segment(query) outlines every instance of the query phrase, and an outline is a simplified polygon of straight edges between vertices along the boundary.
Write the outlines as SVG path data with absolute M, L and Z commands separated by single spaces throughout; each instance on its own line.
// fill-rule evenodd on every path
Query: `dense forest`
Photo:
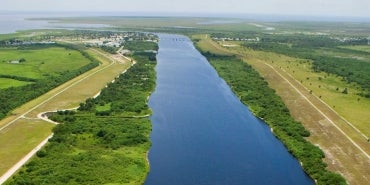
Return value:
M 153 42 L 143 41 L 139 41 L 133 42 L 129 41 L 125 43 L 124 44 L 124 48 L 129 50 L 138 51 L 155 50 L 155 51 L 158 50 L 158 46 L 157 43 Z
M 266 81 L 250 66 L 234 56 L 220 56 L 208 52 L 203 53 L 218 72 L 220 76 L 224 79 L 232 89 L 240 98 L 242 102 L 249 106 L 256 116 L 262 119 L 272 128 L 274 133 L 284 144 L 287 148 L 289 152 L 302 162 L 302 167 L 313 179 L 317 180 L 317 184 L 346 184 L 345 179 L 340 175 L 326 170 L 326 165 L 321 158 L 325 157 L 323 152 L 317 147 L 305 140 L 310 134 L 302 125 L 302 124 L 294 120 L 291 116 L 288 109 L 278 95 L 276 95 L 275 91 L 269 87 Z
M 149 113 L 150 111 L 147 105 L 147 98 L 153 90 L 155 86 L 155 73 L 154 69 L 156 62 L 150 61 L 148 57 L 139 53 L 134 53 L 133 58 L 138 62 L 125 73 L 121 74 L 115 81 L 102 90 L 101 95 L 94 99 L 88 99 L 83 103 L 77 111 L 62 111 L 52 114 L 50 118 L 61 123 L 53 129 L 54 135 L 47 146 L 37 153 L 36 157 L 32 160 L 16 175 L 6 184 L 128 184 L 142 184 L 144 181 L 149 168 L 146 158 L 146 154 L 150 146 L 149 135 L 151 129 L 151 125 L 149 120 L 144 113 Z M 127 112 L 131 113 L 135 116 L 128 116 Z
M 257 50 L 269 51 L 289 56 L 311 60 L 313 65 L 313 70 L 319 72 L 321 71 L 340 76 L 349 83 L 355 82 L 361 86 L 364 92 L 358 95 L 365 97 L 370 98 L 370 67 L 369 62 L 364 61 L 354 58 L 343 58 L 333 55 L 325 55 L 317 51 L 326 49 L 334 52 L 338 52 L 348 54 L 369 55 L 369 53 L 362 51 L 358 51 L 341 48 L 339 46 L 367 44 L 367 39 L 362 39 L 343 42 L 324 36 L 305 36 L 303 35 L 299 36 L 293 35 L 295 36 L 279 36 L 262 38 L 261 42 L 247 43 L 249 42 L 244 43 L 244 46 Z
M 90 63 L 76 70 L 65 71 L 60 73 L 59 75 L 51 76 L 47 78 L 39 79 L 30 79 L 22 77 L 1 75 L 1 77 L 5 77 L 25 81 L 30 81 L 35 82 L 24 86 L 16 87 L 12 87 L 5 89 L 0 89 L 0 119 L 4 118 L 10 111 L 31 100 L 43 94 L 65 82 L 93 68 L 99 65 L 99 61 L 96 60 L 80 47 L 67 44 L 52 44 L 50 45 L 28 45 L 27 48 L 30 49 L 37 49 L 41 47 L 46 47 L 57 46 L 75 50 L 79 51 L 82 55 L 90 60 Z M 22 49 L 26 49 L 23 46 Z

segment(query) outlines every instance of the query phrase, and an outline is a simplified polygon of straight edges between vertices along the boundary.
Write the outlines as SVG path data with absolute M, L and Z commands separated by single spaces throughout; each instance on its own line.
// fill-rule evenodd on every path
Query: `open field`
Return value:
M 33 83 L 31 82 L 26 82 L 12 79 L 6 78 L 0 78 L 0 89 L 3 89 L 11 87 L 17 87 L 29 84 L 29 83 Z
M 324 48 L 316 49 L 315 52 L 316 53 L 319 55 L 328 56 L 330 57 L 350 59 L 354 59 L 365 62 L 369 62 L 370 64 L 370 53 L 367 53 L 366 49 L 369 49 L 370 52 L 370 47 L 364 46 L 344 46 L 343 49 L 331 48 Z
M 31 125 L 41 121 L 36 118 L 37 113 L 72 108 L 78 106 L 80 102 L 84 101 L 87 98 L 92 97 L 98 93 L 103 87 L 130 66 L 132 64 L 122 57 L 109 55 L 97 50 L 91 50 L 88 51 L 102 62 L 100 66 L 89 71 L 61 85 L 42 96 L 35 99 L 11 112 L 12 116 L 8 117 L 0 121 L 1 131 L 6 130 L 7 131 L 0 135 L 0 141 L 10 136 L 17 136 L 18 130 L 23 129 L 24 125 L 20 124 L 24 122 Z M 9 141 L 5 143 L 0 142 L 1 147 L 6 144 L 9 145 L 9 151 L 14 151 L 13 156 L 6 152 L 7 156 L 0 156 L 1 164 L 9 164 L 0 168 L 0 174 L 2 174 L 15 163 L 5 163 L 5 161 L 17 161 L 26 154 L 50 134 L 52 125 L 49 123 L 43 126 L 44 131 L 40 132 L 40 130 L 29 130 L 29 136 L 35 135 L 30 138 L 36 142 L 27 146 L 31 147 L 27 150 L 17 150 L 19 146 L 26 145 L 29 139 L 25 140 L 20 139 L 10 142 Z M 37 133 L 46 135 L 37 135 Z
M 346 46 L 342 48 L 345 48 L 359 51 L 369 52 L 370 54 L 370 46 Z
M 222 47 L 215 42 L 203 35 L 203 40 L 199 41 L 206 50 L 212 51 L 216 51 L 221 54 L 225 53 L 238 55 L 259 71 L 276 91 L 278 95 L 282 97 L 285 103 L 288 107 L 293 117 L 301 122 L 311 133 L 309 140 L 323 149 L 326 155 L 326 159 L 329 169 L 343 174 L 350 184 L 366 184 L 370 178 L 368 174 L 370 163 L 369 155 L 370 151 L 369 145 L 366 139 L 369 135 L 369 128 L 366 122 L 369 118 L 367 114 L 370 109 L 370 100 L 361 98 L 359 102 L 356 93 L 356 85 L 352 84 L 350 88 L 354 91 L 346 95 L 335 90 L 327 90 L 334 86 L 342 89 L 349 86 L 337 77 L 333 76 L 329 76 L 323 73 L 314 73 L 310 68 L 310 62 L 273 53 L 249 50 L 241 47 Z M 348 119 L 355 126 L 356 130 L 340 116 L 336 112 Z M 300 77 L 303 82 L 303 84 L 295 79 Z M 320 98 L 326 102 L 332 106 L 327 106 Z M 309 89 L 313 90 L 313 94 L 310 94 Z M 335 112 L 331 109 L 334 105 Z M 356 129 L 360 129 L 359 133 Z
M 10 48 L 0 48 L 0 74 L 5 75 L 10 75 L 30 78 L 35 79 L 45 78 L 51 75 L 59 75 L 58 73 L 70 70 L 78 69 L 86 65 L 90 62 L 87 58 L 83 57 L 79 52 L 75 50 L 71 50 L 60 47 L 53 47 L 27 48 L 27 45 L 24 49 Z M 18 61 L 21 59 L 25 59 L 25 62 L 13 64 L 7 62 L 14 61 Z
M 51 134 L 51 130 L 54 125 L 44 121 L 40 120 L 36 120 L 20 119 L 18 122 L 11 125 L 5 129 L 0 131 L 0 144 L 1 148 L 0 155 L 0 175 L 4 174 L 8 169 L 16 163 L 36 146 L 44 139 L 48 137 Z

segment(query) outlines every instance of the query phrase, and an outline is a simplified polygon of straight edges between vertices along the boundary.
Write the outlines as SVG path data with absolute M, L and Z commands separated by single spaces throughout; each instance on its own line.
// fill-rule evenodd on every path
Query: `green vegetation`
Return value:
M 370 73 L 367 72 L 370 71 L 369 58 L 368 59 L 369 53 L 365 51 L 361 51 L 342 48 L 343 46 L 360 45 L 367 44 L 367 40 L 364 38 L 355 40 L 341 41 L 325 36 L 290 35 L 280 36 L 267 36 L 261 39 L 261 42 L 253 43 L 245 43 L 244 46 L 257 50 L 269 51 L 293 57 L 305 59 L 312 61 L 314 71 L 319 72 L 324 72 L 341 76 L 346 81 L 349 83 L 354 82 L 360 85 L 363 92 L 358 95 L 365 97 L 370 98 Z M 352 57 L 348 57 L 348 55 L 352 55 Z
M 2 63 L 0 63 L 0 77 L 21 81 L 25 82 L 23 86 L 0 89 L 0 119 L 4 118 L 11 110 L 39 96 L 65 82 L 97 66 L 100 63 L 82 49 L 76 46 L 64 44 L 55 44 L 53 45 L 29 45 L 16 48 L 6 48 L 0 49 L 0 54 Z M 7 62 L 17 59 L 21 59 L 24 58 L 26 62 L 12 64 Z
M 18 87 L 26 85 L 32 83 L 32 82 L 21 81 L 13 79 L 5 78 L 1 78 L 0 76 L 0 89 L 4 89 L 12 87 Z
M 121 77 L 126 79 L 130 79 L 130 82 L 124 81 L 117 81 L 108 85 L 108 88 L 102 90 L 100 95 L 95 99 L 88 99 L 85 103 L 81 103 L 79 110 L 82 111 L 89 111 L 95 112 L 96 115 L 102 115 L 109 116 L 107 115 L 118 116 L 137 115 L 147 114 L 148 107 L 146 103 L 147 97 L 150 95 L 147 93 L 152 91 L 155 82 L 154 75 L 155 77 L 155 72 L 146 68 L 153 68 L 154 63 L 152 63 L 147 56 L 142 53 L 136 53 L 132 56 L 140 63 L 135 65 L 127 72 Z M 143 60 L 147 63 L 141 64 Z
M 101 46 L 100 48 L 104 51 L 112 54 L 116 54 L 118 49 L 114 47 L 108 46 Z
M 0 154 L 0 174 L 4 174 L 14 165 L 21 159 L 31 151 L 45 139 L 51 134 L 51 129 L 56 125 L 40 120 L 35 120 L 37 119 L 31 121 L 27 119 L 19 119 L 16 124 L 11 125 L 5 129 L 1 130 L 0 133 L 1 137 L 0 142 L 1 149 Z
M 65 71 L 70 70 L 76 70 L 88 64 L 90 61 L 81 55 L 78 51 L 64 48 L 63 47 L 49 46 L 40 47 L 38 46 L 29 46 L 25 47 L 0 48 L 0 75 L 10 75 L 20 77 L 24 77 L 34 79 L 39 79 L 46 78 L 49 76 L 56 76 Z M 15 64 L 9 63 L 12 61 L 19 61 L 20 63 Z M 24 62 L 20 62 L 21 59 L 27 60 Z
M 30 162 L 15 176 L 6 184 L 142 184 L 144 181 L 149 168 L 146 158 L 146 154 L 150 146 L 149 135 L 152 127 L 148 118 L 129 117 L 124 113 L 134 111 L 136 115 L 151 112 L 146 104 L 147 98 L 155 86 L 155 62 L 150 61 L 147 57 L 139 54 L 134 54 L 134 58 L 138 62 L 113 82 L 108 84 L 107 88 L 103 89 L 100 96 L 95 99 L 88 99 L 83 103 L 77 112 L 71 111 L 61 111 L 52 115 L 50 118 L 61 123 L 53 129 L 54 135 L 50 142 L 45 148 L 38 152 L 36 157 Z M 107 114 L 101 113 L 107 110 Z
M 0 125 L 6 124 L 15 119 L 15 122 L 5 129 L 1 130 L 0 148 L 2 148 L 0 155 L 0 173 L 3 174 L 23 157 L 33 149 L 51 133 L 52 129 L 56 125 L 36 119 L 28 119 L 31 118 L 35 118 L 41 112 L 53 110 L 62 110 L 78 106 L 84 100 L 95 95 L 116 77 L 131 66 L 131 62 L 123 58 L 115 58 L 115 60 L 120 62 L 112 63 L 111 56 L 93 49 L 89 49 L 85 51 L 100 61 L 101 65 L 75 78 L 64 83 L 33 100 L 26 103 L 12 111 L 12 115 L 0 121 Z M 42 105 L 25 115 L 25 118 L 23 118 L 16 120 L 20 115 L 25 113 L 39 104 L 44 102 Z M 39 122 L 43 122 L 41 129 L 33 129 Z
M 124 48 L 130 50 L 135 51 L 139 51 L 154 50 L 158 50 L 158 46 L 157 43 L 153 42 L 143 41 L 137 41 L 133 42 L 129 41 L 124 44 Z
M 288 150 L 290 152 L 298 159 L 302 162 L 302 167 L 312 178 L 317 180 L 318 184 L 347 184 L 344 178 L 338 174 L 326 170 L 326 164 L 323 162 L 324 154 L 319 148 L 306 141 L 304 137 L 308 137 L 310 134 L 301 124 L 293 119 L 290 114 L 288 109 L 283 102 L 280 97 L 276 95 L 274 90 L 270 88 L 265 80 L 250 66 L 234 56 L 224 56 L 209 53 L 203 53 L 218 72 L 225 80 L 232 89 L 240 98 L 243 103 L 247 104 L 254 113 L 254 114 L 262 119 L 272 128 L 275 135 L 284 143 Z

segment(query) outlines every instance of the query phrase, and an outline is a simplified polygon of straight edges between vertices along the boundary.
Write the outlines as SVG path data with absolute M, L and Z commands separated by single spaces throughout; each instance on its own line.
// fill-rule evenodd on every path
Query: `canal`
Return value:
M 314 184 L 312 180 L 305 174 L 297 160 L 289 153 L 281 142 L 275 138 L 266 124 L 254 116 L 249 110 L 247 106 L 243 105 L 208 62 L 194 47 L 192 42 L 184 36 L 165 34 L 160 34 L 159 51 L 157 57 L 157 86 L 149 100 L 149 105 L 153 111 L 151 119 L 153 126 L 151 136 L 152 146 L 149 152 L 150 171 L 146 180 L 145 185 L 223 185 L 270 184 L 289 185 L 296 184 L 303 185 Z

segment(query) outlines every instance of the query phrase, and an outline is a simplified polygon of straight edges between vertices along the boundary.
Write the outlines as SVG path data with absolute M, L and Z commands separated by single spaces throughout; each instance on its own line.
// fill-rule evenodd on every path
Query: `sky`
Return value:
M 1 0 L 0 11 L 48 11 L 99 12 L 115 12 L 123 14 L 131 12 L 147 13 L 151 13 L 160 15 L 161 13 L 173 15 L 180 14 L 186 15 L 197 14 L 250 14 L 279 15 L 295 15 L 318 16 L 332 16 L 355 17 L 361 17 L 370 18 L 370 0 Z

